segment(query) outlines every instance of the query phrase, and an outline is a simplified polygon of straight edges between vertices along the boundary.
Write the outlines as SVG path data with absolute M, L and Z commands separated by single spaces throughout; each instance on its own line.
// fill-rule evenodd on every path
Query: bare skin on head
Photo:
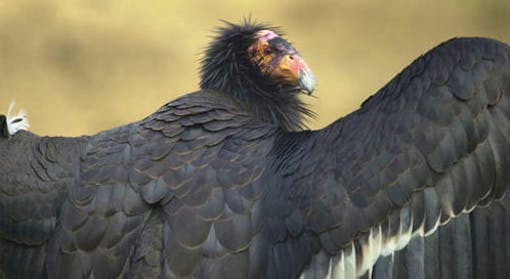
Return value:
M 251 56 L 251 61 L 257 65 L 262 73 L 269 76 L 276 82 L 300 87 L 309 94 L 313 93 L 315 86 L 315 78 L 309 67 L 296 50 L 283 38 L 271 30 L 261 30 L 255 34 L 255 43 L 249 47 L 248 52 Z

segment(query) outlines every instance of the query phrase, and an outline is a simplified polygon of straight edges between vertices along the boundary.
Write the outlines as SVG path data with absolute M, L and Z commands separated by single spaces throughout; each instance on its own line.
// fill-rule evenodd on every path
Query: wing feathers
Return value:
M 44 265 L 47 255 L 47 243 L 54 235 L 58 223 L 57 219 L 68 189 L 73 186 L 76 180 L 79 158 L 86 139 L 55 138 L 39 137 L 27 132 L 19 132 L 9 138 L 0 138 L 0 248 L 3 260 L 0 261 L 1 275 L 10 278 L 28 278 L 34 276 L 43 276 Z
M 335 171 L 325 164 L 309 165 L 306 155 L 301 155 L 302 168 L 315 170 L 325 176 L 332 172 L 337 180 L 325 189 L 315 187 L 315 191 L 332 192 L 331 188 L 338 187 L 346 190 L 348 199 L 339 202 L 345 215 L 334 215 L 320 207 L 322 198 L 310 199 L 311 208 L 304 207 L 312 217 L 308 225 L 315 232 L 323 231 L 318 236 L 323 249 L 334 258 L 339 257 L 343 246 L 352 241 L 359 247 L 357 273 L 361 275 L 370 269 L 374 251 L 386 255 L 410 245 L 404 258 L 396 257 L 393 262 L 392 277 L 421 276 L 471 278 L 469 268 L 481 253 L 461 253 L 476 237 L 489 240 L 474 247 L 490 247 L 490 238 L 483 229 L 491 224 L 470 225 L 469 218 L 463 217 L 441 230 L 437 240 L 414 240 L 409 242 L 413 236 L 434 235 L 438 224 L 446 225 L 462 214 L 500 198 L 509 188 L 510 178 L 506 169 L 510 168 L 509 152 L 510 142 L 509 110 L 510 90 L 510 47 L 495 41 L 474 38 L 452 40 L 439 46 L 413 63 L 384 88 L 364 103 L 361 109 L 310 137 L 309 141 L 315 143 L 318 150 L 309 150 L 304 154 L 330 154 L 336 157 Z M 429 269 L 430 261 L 425 261 L 421 255 L 435 253 L 440 270 Z M 382 234 L 382 249 L 377 248 L 377 242 L 369 241 L 380 226 Z M 498 265 L 495 259 L 480 264 L 485 268 Z M 388 268 L 381 268 L 376 272 L 389 275 Z M 296 179 L 297 187 L 310 187 Z M 499 239 L 504 238 L 495 231 L 489 234 Z M 298 208 L 304 204 L 301 200 L 294 200 Z M 327 234 L 337 231 L 337 225 L 342 233 Z M 501 258 L 501 249 L 494 254 Z M 470 227 L 477 236 L 472 236 Z M 475 274 L 481 275 L 485 270 Z

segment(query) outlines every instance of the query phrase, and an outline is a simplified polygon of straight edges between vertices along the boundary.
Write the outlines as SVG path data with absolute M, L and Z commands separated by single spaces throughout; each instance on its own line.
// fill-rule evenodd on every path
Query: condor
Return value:
M 201 70 L 200 90 L 170 102 L 143 120 L 94 135 L 75 138 L 41 137 L 25 131 L 25 116 L 1 118 L 0 167 L 0 277 L 20 278 L 353 278 L 360 276 L 379 278 L 506 278 L 510 271 L 510 198 L 504 198 L 510 183 L 510 47 L 500 42 L 482 38 L 463 38 L 449 40 L 420 57 L 362 105 L 360 109 L 318 131 L 307 130 L 302 119 L 313 114 L 300 99 L 301 93 L 310 94 L 314 91 L 315 78 L 310 68 L 295 48 L 274 28 L 249 22 L 239 25 L 226 23 L 207 49 Z

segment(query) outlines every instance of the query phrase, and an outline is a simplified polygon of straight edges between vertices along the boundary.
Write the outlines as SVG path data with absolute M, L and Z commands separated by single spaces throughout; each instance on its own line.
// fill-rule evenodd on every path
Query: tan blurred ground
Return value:
M 487 36 L 510 42 L 510 1 L 460 1 L 415 1 L 393 0 L 381 1 L 355 0 L 333 1 L 320 0 L 250 1 L 130 1 L 126 0 L 48 1 L 0 0 L 0 111 L 5 113 L 11 98 L 15 98 L 20 106 L 28 110 L 33 131 L 41 134 L 60 135 L 73 135 L 88 134 L 141 119 L 169 100 L 197 89 L 199 56 L 220 18 L 238 22 L 246 15 L 283 27 L 289 38 L 300 51 L 314 71 L 318 81 L 317 99 L 307 98 L 320 117 L 310 125 L 319 128 L 358 107 L 359 103 L 382 86 L 415 58 L 435 45 L 453 36 Z

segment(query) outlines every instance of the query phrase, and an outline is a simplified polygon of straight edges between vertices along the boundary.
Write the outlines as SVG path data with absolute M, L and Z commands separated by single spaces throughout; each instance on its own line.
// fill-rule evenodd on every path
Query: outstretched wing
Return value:
M 268 185 L 260 178 L 268 166 L 264 160 L 271 149 L 275 127 L 252 122 L 251 118 L 229 99 L 217 92 L 201 91 L 183 97 L 164 106 L 157 112 L 142 121 L 100 133 L 88 140 L 80 166 L 82 179 L 80 185 L 71 189 L 63 204 L 60 227 L 50 249 L 53 257 L 48 262 L 49 277 L 73 277 L 115 278 L 119 277 L 206 278 L 244 278 L 251 270 L 255 275 L 264 258 L 260 257 L 260 228 L 264 220 L 260 212 L 261 197 Z
M 291 239 L 310 239 L 310 253 L 296 253 L 299 246 L 289 240 L 272 261 L 283 264 L 289 258 L 305 266 L 304 278 L 318 278 L 328 275 L 360 276 L 370 269 L 379 257 L 405 247 L 413 236 L 432 234 L 439 225 L 450 223 L 453 218 L 500 198 L 509 189 L 510 177 L 510 49 L 507 45 L 490 39 L 466 38 L 450 40 L 419 58 L 376 94 L 363 103 L 361 109 L 318 132 L 283 135 L 277 147 L 277 169 L 282 178 L 279 195 L 272 198 L 276 201 L 288 203 L 288 209 L 278 211 Z M 508 242 L 496 248 L 509 253 Z M 477 238 L 474 243 L 485 236 L 473 233 Z
M 66 194 L 67 188 L 77 180 L 78 161 L 80 156 L 81 139 L 39 137 L 23 130 L 8 138 L 5 120 L 3 116 L 0 141 L 0 255 L 0 277 L 13 278 L 28 278 L 36 276 L 42 276 L 46 254 L 46 243 L 52 236 L 56 226 L 59 209 Z
M 435 232 L 426 237 L 417 236 L 411 240 L 407 247 L 390 255 L 379 259 L 373 269 L 372 279 L 395 278 L 508 278 L 510 257 L 510 195 L 506 194 L 503 199 L 494 201 L 488 207 L 478 207 L 470 213 L 461 215 L 447 224 L 438 228 Z

